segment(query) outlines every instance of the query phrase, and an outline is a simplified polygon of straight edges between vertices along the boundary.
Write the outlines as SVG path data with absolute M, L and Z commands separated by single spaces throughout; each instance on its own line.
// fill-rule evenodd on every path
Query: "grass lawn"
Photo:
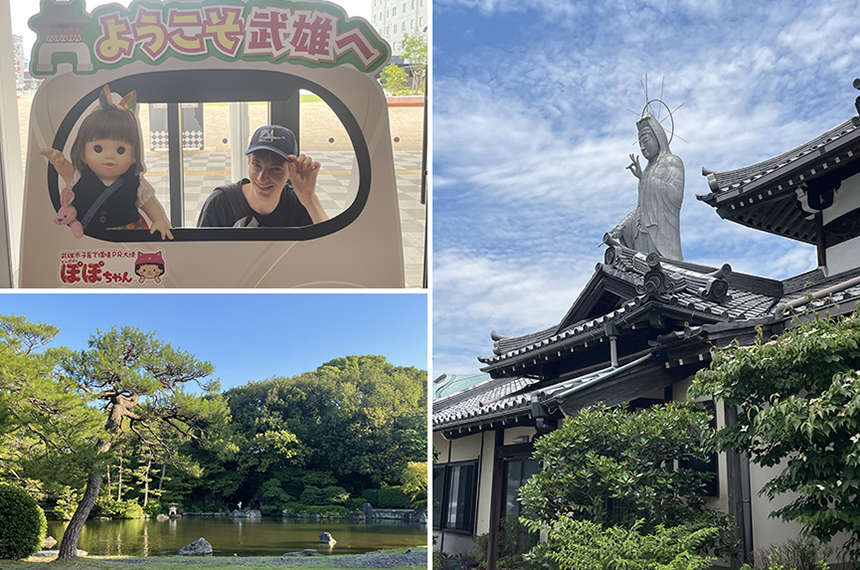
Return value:
M 421 553 L 420 563 L 389 567 L 375 564 L 384 564 L 386 559 L 390 560 L 389 555 L 402 554 L 404 550 L 390 550 L 362 555 L 303 557 L 175 557 L 128 558 L 120 560 L 115 557 L 90 556 L 61 561 L 48 558 L 33 558 L 23 561 L 0 560 L 0 567 L 4 570 L 129 570 L 137 566 L 144 566 L 143 570 L 182 570 L 183 566 L 191 566 L 190 570 L 229 570 L 234 567 L 253 570 L 289 567 L 305 567 L 322 570 L 337 570 L 345 568 L 390 568 L 394 570 L 414 570 L 418 568 L 426 568 L 426 548 L 414 548 L 413 555 Z

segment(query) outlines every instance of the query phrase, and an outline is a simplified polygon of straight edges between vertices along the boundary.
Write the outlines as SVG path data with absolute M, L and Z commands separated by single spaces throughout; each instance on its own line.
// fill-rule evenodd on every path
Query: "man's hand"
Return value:
M 308 212 L 314 224 L 328 220 L 329 218 L 316 195 L 315 190 L 318 173 L 321 165 L 304 154 L 297 156 L 289 154 L 289 161 L 290 179 L 295 193 L 300 202 Z
M 318 173 L 321 165 L 304 154 L 300 154 L 299 156 L 289 155 L 291 162 L 289 162 L 290 178 L 292 182 L 293 188 L 297 196 L 304 206 L 306 199 L 312 198 L 315 194 L 315 188 Z

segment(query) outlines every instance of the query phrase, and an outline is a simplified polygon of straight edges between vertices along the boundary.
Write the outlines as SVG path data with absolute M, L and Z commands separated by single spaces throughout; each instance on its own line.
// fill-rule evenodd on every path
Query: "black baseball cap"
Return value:
M 257 129 L 251 139 L 246 155 L 259 150 L 268 150 L 281 156 L 287 161 L 292 162 L 288 155 L 298 155 L 298 145 L 294 133 L 288 128 L 278 125 L 267 125 Z

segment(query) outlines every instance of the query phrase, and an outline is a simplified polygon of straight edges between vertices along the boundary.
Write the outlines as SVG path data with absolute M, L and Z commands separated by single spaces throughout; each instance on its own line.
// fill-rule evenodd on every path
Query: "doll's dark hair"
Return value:
M 84 160 L 86 144 L 96 140 L 108 140 L 119 141 L 129 144 L 133 153 L 135 173 L 139 174 L 142 167 L 140 141 L 138 127 L 132 115 L 127 111 L 114 108 L 102 108 L 89 115 L 82 123 L 71 150 L 71 160 L 76 170 L 82 172 L 86 167 Z
M 158 267 L 161 271 L 160 275 L 163 275 L 165 271 L 165 263 L 160 263 L 147 262 L 143 263 L 135 264 L 135 274 L 140 276 L 140 270 L 142 266 L 149 265 L 154 265 Z

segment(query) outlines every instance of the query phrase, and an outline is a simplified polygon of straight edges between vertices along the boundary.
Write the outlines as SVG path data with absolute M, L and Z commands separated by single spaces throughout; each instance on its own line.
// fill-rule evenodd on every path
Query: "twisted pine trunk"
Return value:
M 96 459 L 96 464 L 91 467 L 84 495 L 64 533 L 57 559 L 69 559 L 77 556 L 77 547 L 80 535 L 86 521 L 95 504 L 98 497 L 102 480 L 101 467 Z M 108 433 L 114 436 L 119 432 L 123 417 L 131 417 L 130 411 L 138 402 L 138 396 L 127 397 L 122 395 L 115 395 L 112 399 L 112 404 L 106 426 Z M 113 444 L 112 438 L 105 441 L 99 441 L 96 446 L 96 458 L 108 452 Z
M 69 559 L 77 556 L 77 547 L 79 538 L 85 523 L 97 500 L 102 480 L 102 476 L 100 472 L 94 471 L 88 478 L 86 488 L 83 496 L 64 533 L 59 550 L 58 559 Z

